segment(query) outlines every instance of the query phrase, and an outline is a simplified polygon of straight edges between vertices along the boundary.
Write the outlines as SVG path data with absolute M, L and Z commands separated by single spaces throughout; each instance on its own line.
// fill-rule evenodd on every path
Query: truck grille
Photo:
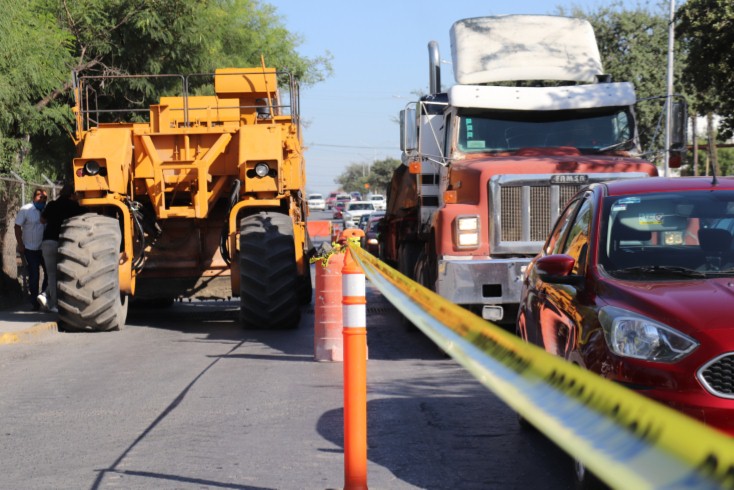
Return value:
M 556 200 L 551 194 L 551 185 L 541 186 L 529 186 L 527 196 L 523 197 L 523 186 L 505 186 L 501 188 L 501 212 L 500 219 L 502 224 L 501 235 L 501 241 L 516 242 L 527 240 L 544 242 L 558 214 L 558 209 L 563 205 L 580 190 L 581 185 L 564 185 L 558 186 L 559 196 Z M 524 209 L 529 209 L 529 234 L 528 238 L 523 238 L 523 229 L 524 225 L 523 214 Z
M 703 367 L 699 373 L 699 377 L 706 389 L 714 395 L 726 398 L 734 398 L 734 353 L 729 353 L 714 360 Z
M 646 177 L 646 174 L 639 172 L 621 172 L 615 173 L 564 174 L 509 174 L 493 176 L 489 182 L 490 223 L 489 224 L 490 254 L 523 255 L 533 255 L 538 254 L 560 212 L 568 201 L 583 187 L 591 183 L 611 180 Z

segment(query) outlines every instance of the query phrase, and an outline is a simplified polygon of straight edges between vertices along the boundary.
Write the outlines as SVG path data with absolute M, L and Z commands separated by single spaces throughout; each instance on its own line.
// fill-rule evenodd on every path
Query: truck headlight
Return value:
M 459 248 L 476 248 L 479 244 L 480 223 L 479 216 L 473 215 L 475 216 L 458 216 L 455 221 L 455 234 L 456 246 Z
M 610 349 L 616 354 L 621 356 L 659 362 L 674 362 L 686 356 L 698 347 L 699 343 L 686 335 L 670 327 L 639 314 L 621 308 L 606 306 L 599 311 L 599 319 L 604 331 L 606 341 Z

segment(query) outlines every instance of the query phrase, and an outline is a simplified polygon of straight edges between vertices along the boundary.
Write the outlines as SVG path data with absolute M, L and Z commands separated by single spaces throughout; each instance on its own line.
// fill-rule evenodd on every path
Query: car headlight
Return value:
M 455 223 L 455 234 L 456 246 L 459 248 L 476 248 L 479 244 L 479 237 L 480 223 L 479 216 L 457 216 Z
M 615 307 L 608 306 L 602 308 L 599 313 L 599 320 L 604 331 L 607 344 L 614 353 L 621 356 L 658 362 L 674 362 L 686 356 L 698 347 L 699 343 L 686 335 L 668 326 L 631 311 Z

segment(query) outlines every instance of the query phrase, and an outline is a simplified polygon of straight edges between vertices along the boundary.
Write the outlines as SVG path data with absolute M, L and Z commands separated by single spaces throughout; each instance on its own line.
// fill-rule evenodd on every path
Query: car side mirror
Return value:
M 568 255 L 562 254 L 555 254 L 542 257 L 537 260 L 535 264 L 536 273 L 542 281 L 553 284 L 566 284 L 575 286 L 579 286 L 583 280 L 582 276 L 572 274 L 573 268 L 576 262 L 574 258 Z

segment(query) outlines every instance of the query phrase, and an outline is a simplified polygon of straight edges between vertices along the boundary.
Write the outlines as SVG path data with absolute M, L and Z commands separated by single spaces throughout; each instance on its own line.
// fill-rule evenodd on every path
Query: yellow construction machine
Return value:
M 300 306 L 311 301 L 311 282 L 308 255 L 311 247 L 306 228 L 305 172 L 300 133 L 298 85 L 291 74 L 264 67 L 219 69 L 202 85 L 200 75 L 116 76 L 74 76 L 77 157 L 73 161 L 75 191 L 87 213 L 67 220 L 60 235 L 58 271 L 58 304 L 61 321 L 68 329 L 98 331 L 121 329 L 124 325 L 129 297 L 170 303 L 179 298 L 240 298 L 242 324 L 247 328 L 294 328 L 300 320 Z M 112 108 L 103 91 L 126 84 L 139 87 L 143 78 L 176 86 L 176 96 L 161 96 L 159 102 L 143 107 Z M 191 95 L 193 85 L 197 93 L 208 92 L 214 95 Z

